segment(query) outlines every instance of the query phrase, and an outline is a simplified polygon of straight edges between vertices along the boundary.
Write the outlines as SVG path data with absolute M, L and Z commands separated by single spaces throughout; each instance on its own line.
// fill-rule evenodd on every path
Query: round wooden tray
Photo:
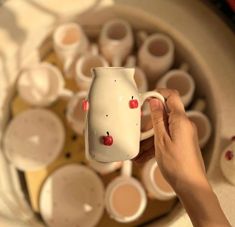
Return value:
M 70 127 L 65 118 L 65 114 L 67 103 L 65 100 L 59 99 L 52 105 L 48 109 L 54 112 L 61 120 L 63 122 L 66 134 L 66 138 L 64 148 L 58 158 L 46 168 L 36 171 L 28 172 L 24 172 L 27 188 L 29 198 L 31 205 L 33 209 L 36 213 L 40 214 L 38 203 L 40 194 L 40 190 L 46 178 L 56 169 L 60 167 L 69 163 L 81 163 L 86 165 L 84 146 L 84 136 L 78 136 Z M 100 221 L 98 226 L 132 226 L 141 225 L 147 222 L 149 222 L 169 212 L 173 207 L 177 200 L 178 199 L 174 199 L 167 201 L 162 201 L 149 199 L 147 207 L 143 215 L 137 221 L 127 224 L 122 224 L 117 222 L 110 218 L 106 211 Z M 13 117 L 22 112 L 32 107 L 21 99 L 18 94 L 12 99 L 11 107 L 12 115 Z M 61 70 L 62 68 L 60 63 L 57 59 L 55 54 L 51 48 L 47 53 L 41 52 L 43 53 L 42 60 L 48 62 L 57 66 Z M 101 177 L 103 181 L 105 186 L 114 178 L 120 174 L 120 171 L 116 171 L 112 173 Z M 72 79 L 65 79 L 67 88 L 75 92 L 79 91 L 74 80 Z M 133 168 L 133 176 L 140 180 L 140 172 L 141 166 L 134 163 Z

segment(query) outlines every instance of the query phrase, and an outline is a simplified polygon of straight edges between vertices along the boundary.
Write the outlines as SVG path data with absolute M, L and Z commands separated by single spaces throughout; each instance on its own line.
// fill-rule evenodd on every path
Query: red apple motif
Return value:
M 88 100 L 84 99 L 82 102 L 82 107 L 83 111 L 88 111 L 89 107 L 89 103 Z
M 133 109 L 138 107 L 138 100 L 136 99 L 132 99 L 134 98 L 132 95 L 132 98 L 129 102 L 130 109 L 131 107 Z
M 227 150 L 229 151 L 226 151 L 225 156 L 225 158 L 229 161 L 233 159 L 234 155 L 232 151 L 231 150 Z
M 103 139 L 103 144 L 107 146 L 111 146 L 113 144 L 113 140 L 112 136 L 109 135 L 109 132 L 107 132 L 107 135 L 102 137 Z

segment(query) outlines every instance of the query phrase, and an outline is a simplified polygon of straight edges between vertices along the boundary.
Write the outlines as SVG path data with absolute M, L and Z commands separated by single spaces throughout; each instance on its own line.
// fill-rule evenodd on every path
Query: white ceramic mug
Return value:
M 56 159 L 62 150 L 64 145 L 65 137 L 65 133 L 63 125 L 61 121 L 57 116 L 57 115 L 50 111 L 45 109 L 33 108 L 22 113 L 16 116 L 10 123 L 7 128 L 6 132 L 4 136 L 4 151 L 10 162 L 17 168 L 23 171 L 33 171 L 38 170 L 44 168 Z
M 140 133 L 141 107 L 146 99 L 153 97 L 159 99 L 164 103 L 164 97 L 156 91 L 152 91 L 141 94 L 138 91 L 134 79 L 134 74 L 135 70 L 133 68 L 111 67 L 105 68 L 99 67 L 101 68 L 94 68 L 92 72 L 93 74 L 93 79 L 88 96 L 89 109 L 87 113 L 87 118 L 85 130 L 85 150 L 94 160 L 102 162 L 106 162 L 121 161 L 131 159 L 138 155 L 139 149 L 139 141 L 151 137 L 154 133 L 153 129 Z
M 158 34 L 154 34 L 147 37 L 139 50 L 138 55 L 139 66 L 143 69 L 148 77 L 148 78 L 151 83 L 155 83 L 159 77 L 168 71 L 172 65 L 174 60 L 174 45 L 171 39 L 167 36 L 166 35 L 157 33 Z
M 63 64 L 64 70 L 64 72 L 68 72 L 69 69 L 76 57 L 86 52 L 89 46 L 89 42 L 81 26 L 78 24 L 74 22 L 69 22 L 58 26 L 55 30 L 53 34 L 53 43 L 54 49 L 59 59 Z
M 83 135 L 84 128 L 85 124 L 85 115 L 86 117 L 85 111 L 84 111 L 86 107 L 84 106 L 87 104 L 85 104 L 87 97 L 88 93 L 85 91 L 81 91 L 76 94 L 69 100 L 66 113 L 66 117 L 72 129 L 79 135 Z
M 65 84 L 64 79 L 59 69 L 49 63 L 43 62 L 33 66 L 25 68 L 20 74 L 17 83 L 17 89 L 21 97 L 27 102 L 32 105 L 37 106 L 48 106 L 55 102 L 59 97 L 70 98 L 73 96 L 73 92 L 69 90 L 64 88 Z
M 135 68 L 135 72 L 134 77 L 137 87 L 140 93 L 141 92 L 146 92 L 148 89 L 148 83 L 146 75 L 142 69 L 140 67 L 136 66 L 136 57 L 134 56 L 129 56 L 127 59 L 125 67 L 133 67 Z
M 234 136 L 231 142 L 227 148 L 222 152 L 220 162 L 221 169 L 224 176 L 232 185 L 235 185 L 235 138 Z
M 172 70 L 165 74 L 158 82 L 156 87 L 159 88 L 163 88 L 174 89 L 178 91 L 182 102 L 186 108 L 191 102 L 192 101 L 195 89 L 195 83 L 191 75 L 190 75 L 186 72 L 184 70 L 176 69 L 177 70 Z
M 143 213 L 146 207 L 147 203 L 146 195 L 144 190 L 141 184 L 135 178 L 131 177 L 132 162 L 128 160 L 124 162 L 122 169 L 122 174 L 118 177 L 111 181 L 107 187 L 105 195 L 105 203 L 106 209 L 111 217 L 112 218 L 119 222 L 126 223 L 134 221 L 140 217 Z
M 101 31 L 99 39 L 99 44 L 101 52 L 103 55 L 108 61 L 112 66 L 121 66 L 126 57 L 129 55 L 133 47 L 133 42 L 134 44 L 132 30 L 130 25 L 127 21 L 120 19 L 113 19 L 104 24 Z
M 169 200 L 177 196 L 172 188 L 165 179 L 161 173 L 161 172 L 155 159 L 155 158 L 152 159 L 148 160 L 144 165 L 141 172 L 141 178 L 144 185 L 148 193 L 148 196 L 153 199 L 165 200 Z
M 80 58 L 77 61 L 75 65 L 75 80 L 79 89 L 82 90 L 89 90 L 92 80 L 91 69 L 95 67 L 108 67 L 109 65 L 105 58 L 102 56 L 98 54 L 98 50 L 96 45 L 93 45 L 91 49 L 91 52 L 84 55 Z
M 198 136 L 199 144 L 202 149 L 206 144 L 211 136 L 212 130 L 211 124 L 209 118 L 204 114 L 200 112 L 195 110 L 190 110 L 192 111 L 187 111 L 186 113 L 189 119 L 196 125 Z

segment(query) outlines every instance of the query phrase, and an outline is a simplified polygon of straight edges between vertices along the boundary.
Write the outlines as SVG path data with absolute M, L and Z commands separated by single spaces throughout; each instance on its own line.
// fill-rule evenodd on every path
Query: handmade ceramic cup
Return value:
M 97 225 L 102 217 L 104 209 L 104 186 L 102 181 L 96 173 L 86 166 L 75 164 L 68 164 L 56 169 L 45 181 L 41 188 L 39 200 L 39 207 L 40 213 L 47 226 L 54 227 L 74 227 L 76 226 L 93 227 Z
M 104 163 L 98 162 L 92 159 L 89 159 L 88 162 L 88 166 L 89 166 L 97 172 L 101 174 L 101 175 L 105 175 L 113 172 L 121 168 L 122 164 L 122 162 L 116 162 Z
M 233 137 L 231 142 L 227 148 L 222 152 L 220 162 L 221 169 L 224 176 L 231 184 L 235 185 L 235 137 Z
M 164 200 L 169 200 L 177 196 L 172 188 L 165 179 L 161 173 L 161 172 L 155 159 L 156 158 L 153 158 L 146 162 L 143 167 L 141 173 L 141 178 L 144 185 L 148 193 L 148 196 L 153 199 Z
M 45 167 L 55 160 L 63 149 L 65 138 L 65 133 L 63 125 L 59 118 L 55 114 L 48 110 L 43 109 L 35 108 L 26 111 L 20 114 L 13 119 L 8 126 L 4 138 L 4 151 L 9 161 L 17 168 L 23 171 L 31 171 L 38 170 Z
M 172 65 L 174 60 L 174 45 L 171 39 L 167 36 L 166 35 L 157 33 L 158 34 L 154 34 L 147 37 L 139 50 L 138 55 L 139 66 L 142 68 L 148 77 L 148 78 L 151 83 L 155 83 L 159 77 L 168 71 Z
M 134 79 L 135 81 L 139 92 L 146 92 L 148 89 L 148 85 L 147 78 L 145 74 L 141 68 L 137 66 L 136 65 L 136 57 L 134 56 L 129 56 L 127 59 L 125 67 L 134 67 L 135 69 Z
M 127 21 L 119 19 L 113 19 L 104 24 L 101 31 L 99 39 L 99 44 L 102 55 L 105 57 L 112 66 L 121 66 L 126 57 L 129 55 L 133 47 L 133 42 L 134 44 L 132 30 L 130 25 Z
M 70 98 L 73 96 L 73 92 L 64 88 L 65 85 L 63 77 L 60 71 L 54 66 L 48 63 L 44 62 L 37 65 L 25 68 L 20 74 L 19 78 L 17 82 L 17 89 L 20 95 L 25 101 L 34 106 L 49 106 L 60 97 L 66 98 Z
M 196 125 L 198 136 L 199 144 L 202 149 L 205 146 L 209 139 L 211 135 L 212 131 L 212 129 L 210 121 L 206 115 L 198 111 L 192 110 L 191 111 L 187 111 L 186 113 L 189 119 Z
M 87 107 L 84 107 L 85 103 L 84 103 L 87 98 L 88 93 L 85 91 L 81 91 L 76 94 L 69 100 L 67 108 L 66 115 L 67 120 L 71 127 L 78 135 L 82 135 L 84 131 L 85 121 L 85 112 L 82 110 Z
M 126 223 L 131 222 L 139 218 L 143 213 L 146 207 L 147 201 L 145 192 L 141 184 L 135 178 L 131 177 L 132 164 L 130 160 L 124 162 L 122 170 L 121 176 L 118 177 L 111 181 L 107 187 L 105 195 L 105 203 L 106 209 L 111 217 L 112 218 L 119 222 Z
M 86 52 L 89 46 L 89 42 L 82 28 L 79 24 L 73 22 L 69 22 L 58 26 L 55 30 L 53 34 L 53 44 L 55 52 L 59 59 L 63 64 L 64 72 L 67 72 L 72 64 L 76 57 Z
M 131 159 L 138 155 L 139 149 L 139 141 L 151 137 L 154 133 L 153 129 L 140 133 L 141 107 L 146 99 L 153 97 L 159 99 L 164 103 L 164 97 L 155 91 L 139 94 L 134 79 L 134 74 L 135 70 L 133 68 L 111 67 L 104 68 L 99 67 L 92 70 L 93 76 L 93 81 L 88 96 L 89 108 L 87 112 L 87 117 L 85 129 L 85 143 L 86 151 L 94 160 L 102 162 L 109 162 L 126 160 Z
M 93 45 L 91 49 L 91 52 L 84 55 L 80 58 L 77 61 L 75 65 L 75 80 L 79 89 L 81 90 L 85 90 L 85 91 L 89 90 L 92 80 L 91 69 L 97 67 L 108 67 L 109 65 L 105 58 L 102 56 L 98 54 L 98 50 L 96 45 Z
M 195 89 L 195 83 L 191 75 L 190 75 L 185 71 L 177 69 L 178 70 L 172 70 L 165 74 L 158 82 L 156 87 L 159 88 L 164 88 L 173 89 L 178 91 L 182 102 L 186 108 L 191 102 L 192 101 Z

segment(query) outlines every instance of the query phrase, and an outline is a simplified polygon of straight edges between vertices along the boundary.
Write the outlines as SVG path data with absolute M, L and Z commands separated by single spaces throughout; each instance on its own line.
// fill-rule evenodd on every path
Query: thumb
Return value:
M 162 102 L 159 100 L 155 98 L 154 98 L 149 101 L 150 106 L 151 114 L 152 121 L 155 134 L 155 137 L 158 139 L 155 141 L 160 142 L 164 141 L 163 140 L 163 137 L 168 136 L 168 135 L 164 120 L 165 120 L 165 110 Z

